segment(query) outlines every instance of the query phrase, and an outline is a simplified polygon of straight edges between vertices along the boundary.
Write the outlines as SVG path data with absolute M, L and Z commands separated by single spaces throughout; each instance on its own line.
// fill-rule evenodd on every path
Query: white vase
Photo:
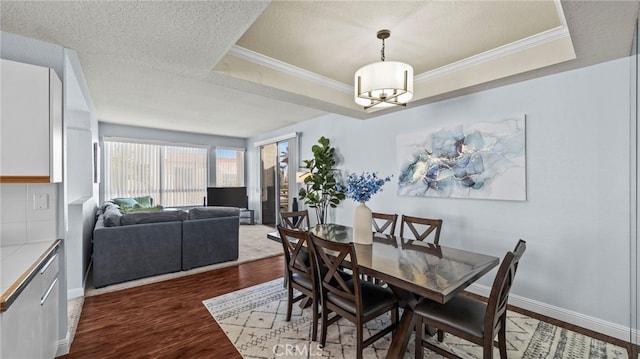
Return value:
M 353 229 L 354 243 L 371 245 L 373 241 L 372 220 L 372 213 L 370 209 L 365 205 L 365 202 L 360 202 L 358 206 L 354 209 L 353 224 Z

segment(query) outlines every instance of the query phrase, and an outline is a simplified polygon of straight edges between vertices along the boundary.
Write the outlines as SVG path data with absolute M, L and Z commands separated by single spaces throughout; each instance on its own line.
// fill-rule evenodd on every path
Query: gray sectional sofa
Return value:
M 238 259 L 239 237 L 239 209 L 230 207 L 201 207 L 184 210 L 166 210 L 155 212 L 122 213 L 117 205 L 107 201 L 100 206 L 93 234 L 93 284 L 95 288 L 136 279 L 209 265 Z

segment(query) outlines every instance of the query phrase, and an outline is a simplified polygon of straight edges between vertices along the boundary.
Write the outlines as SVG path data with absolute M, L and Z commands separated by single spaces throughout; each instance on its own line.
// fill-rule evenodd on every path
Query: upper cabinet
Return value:
M 62 181 L 63 166 L 62 83 L 53 69 L 1 59 L 0 67 L 0 81 L 1 85 L 0 98 L 1 115 L 0 120 L 0 183 L 53 183 Z

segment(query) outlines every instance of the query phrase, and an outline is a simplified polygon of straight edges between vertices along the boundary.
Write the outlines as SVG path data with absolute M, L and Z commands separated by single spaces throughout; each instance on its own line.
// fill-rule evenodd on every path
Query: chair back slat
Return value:
M 405 238 L 405 226 L 409 229 L 415 238 L 416 240 L 423 241 L 433 233 L 432 239 L 433 244 L 438 244 L 443 220 L 439 219 L 432 219 L 402 215 L 400 234 L 400 237 Z
M 490 294 L 485 319 L 485 333 L 495 333 L 503 321 L 503 316 L 506 316 L 507 307 L 509 294 L 514 280 L 519 262 L 526 249 L 526 242 L 520 239 L 517 244 L 513 252 L 507 252 L 500 266 L 493 283 Z
M 297 274 L 302 277 L 306 278 L 310 280 L 314 280 L 315 266 L 313 258 L 312 259 L 313 253 L 307 249 L 310 242 L 308 232 L 298 230 L 285 228 L 282 226 L 278 226 L 278 229 L 283 247 L 289 275 Z
M 372 215 L 372 224 L 375 232 L 385 234 L 391 235 L 395 235 L 395 229 L 398 216 L 397 214 L 390 214 L 378 213 L 374 212 Z
M 307 210 L 303 210 L 299 211 L 280 211 L 281 225 L 286 228 L 293 229 L 298 229 L 302 228 L 306 229 L 310 228 L 310 222 L 309 215 Z
M 326 240 L 311 233 L 310 238 L 313 245 L 317 260 L 318 266 L 318 270 L 327 273 L 321 273 L 320 278 L 320 284 L 323 291 L 330 292 L 343 298 L 356 303 L 357 307 L 361 306 L 361 302 L 359 276 L 354 246 L 350 243 L 339 243 Z M 338 272 L 339 268 L 344 266 L 349 266 L 353 273 L 353 286 L 349 286 L 344 279 Z

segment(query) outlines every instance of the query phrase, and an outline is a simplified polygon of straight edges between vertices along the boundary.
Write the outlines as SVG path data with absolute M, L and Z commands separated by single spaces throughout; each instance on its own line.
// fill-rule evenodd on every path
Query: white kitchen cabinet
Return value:
M 38 344 L 41 342 L 40 307 L 41 283 L 37 280 L 32 280 L 20 294 L 7 311 L 2 313 L 2 341 L 1 345 L 2 349 L 1 356 L 2 359 L 18 358 L 41 358 L 41 346 Z
M 26 358 L 31 359 L 49 359 L 54 358 L 58 348 L 59 290 L 58 278 L 59 262 L 56 246 L 39 261 L 33 270 L 24 274 L 12 288 L 25 288 L 11 295 L 11 300 L 6 304 L 7 308 L 0 315 L 1 336 L 0 349 L 0 359 Z
M 62 138 L 62 83 L 53 69 L 1 59 L 0 67 L 0 81 L 1 85 L 0 98 L 1 115 L 0 120 L 0 183 L 53 183 L 62 181 L 62 153 L 63 147 Z
M 58 343 L 58 314 L 59 310 L 58 305 L 58 290 L 59 286 L 58 281 L 58 256 L 56 252 L 40 271 L 39 274 L 41 277 L 41 294 L 40 298 L 41 314 L 40 318 L 41 324 L 41 337 L 42 341 L 40 358 L 54 358 L 57 351 Z

